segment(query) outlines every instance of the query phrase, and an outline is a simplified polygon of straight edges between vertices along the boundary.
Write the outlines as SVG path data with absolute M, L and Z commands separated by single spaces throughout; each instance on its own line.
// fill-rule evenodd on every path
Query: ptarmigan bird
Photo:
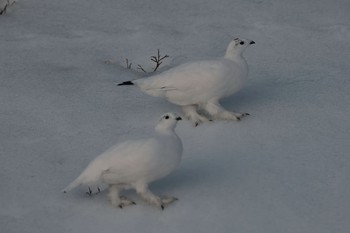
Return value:
M 145 139 L 124 142 L 116 145 L 100 155 L 91 162 L 78 178 L 77 178 L 62 191 L 65 193 L 80 185 L 97 185 L 102 182 L 110 186 L 108 196 L 113 206 L 122 208 L 125 206 L 136 203 L 126 198 L 119 196 L 119 192 L 124 189 L 133 188 L 146 201 L 163 209 L 167 205 L 178 199 L 173 197 L 159 196 L 154 195 L 148 188 L 148 184 L 165 176 L 172 172 L 179 165 L 182 155 L 183 147 L 180 139 L 174 130 L 181 117 L 174 113 L 167 113 L 162 116 L 155 128 L 155 132 L 153 137 Z
M 211 60 L 192 62 L 181 65 L 170 69 L 157 75 L 146 78 L 123 82 L 117 85 L 136 85 L 144 92 L 153 96 L 166 98 L 171 103 L 181 106 L 186 117 L 193 122 L 196 127 L 199 123 L 211 120 L 239 120 L 243 117 L 249 115 L 248 113 L 236 113 L 225 110 L 219 103 L 220 99 L 231 95 L 241 89 L 246 79 L 248 72 L 248 66 L 246 61 L 242 54 L 247 47 L 255 43 L 254 41 L 241 38 L 236 38 L 229 43 L 224 57 Z M 205 115 L 199 113 L 199 111 L 204 109 Z

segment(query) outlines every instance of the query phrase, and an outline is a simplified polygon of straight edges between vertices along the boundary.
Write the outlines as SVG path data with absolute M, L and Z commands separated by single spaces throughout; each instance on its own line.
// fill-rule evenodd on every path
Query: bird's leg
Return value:
M 157 206 L 162 208 L 163 209 L 164 207 L 164 206 L 162 207 L 163 203 L 162 203 L 160 198 L 152 193 L 148 188 L 147 185 L 138 185 L 140 186 L 136 187 L 136 191 L 142 198 L 143 199 L 149 203 Z
M 148 186 L 143 184 L 136 187 L 136 190 L 139 195 L 147 202 L 160 208 L 161 208 L 163 211 L 165 207 L 178 199 L 174 197 L 161 196 L 157 196 L 152 193 L 148 188 Z
M 120 202 L 119 191 L 117 185 L 109 185 L 108 192 L 108 198 L 113 206 L 117 207 L 118 206 Z
M 209 102 L 204 106 L 205 112 L 206 110 L 208 114 L 211 115 L 214 120 L 218 119 L 227 120 L 234 120 L 238 121 L 242 118 L 249 115 L 249 113 L 239 113 L 231 112 L 226 110 L 217 102 Z
M 119 194 L 119 190 L 117 185 L 109 185 L 109 188 L 108 197 L 114 207 L 117 207 L 122 208 L 129 205 L 135 205 L 136 203 L 134 201 L 130 200 L 125 197 L 120 197 Z
M 198 126 L 201 123 L 209 121 L 209 119 L 201 115 L 197 112 L 197 106 L 195 105 L 185 105 L 187 106 L 182 106 L 182 109 L 184 113 L 186 118 L 193 122 L 194 126 Z

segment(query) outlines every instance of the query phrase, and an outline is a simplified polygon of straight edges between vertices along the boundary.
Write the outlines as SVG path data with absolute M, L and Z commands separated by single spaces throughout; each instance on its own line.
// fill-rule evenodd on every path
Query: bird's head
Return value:
M 169 130 L 173 130 L 176 126 L 178 121 L 183 119 L 177 114 L 175 113 L 167 113 L 162 115 L 157 125 L 156 126 L 156 130 L 158 131 Z
M 246 48 L 251 45 L 256 43 L 252 40 L 251 40 L 243 38 L 234 38 L 229 44 L 226 51 L 225 58 L 228 58 L 233 57 L 239 55 L 241 55 Z

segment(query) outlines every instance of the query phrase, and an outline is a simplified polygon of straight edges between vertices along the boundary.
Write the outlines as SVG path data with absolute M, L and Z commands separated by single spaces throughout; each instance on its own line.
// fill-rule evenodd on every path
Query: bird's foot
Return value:
M 190 106 L 184 106 L 182 107 L 185 117 L 193 123 L 194 127 L 195 127 L 202 123 L 210 121 L 208 118 L 202 115 L 197 112 L 197 106 L 193 105 L 188 105 Z
M 155 195 L 148 189 L 147 185 L 143 184 L 136 187 L 136 190 L 137 192 L 142 198 L 144 200 L 150 204 L 154 205 L 164 210 L 165 207 L 177 200 L 178 200 L 177 198 L 168 196 L 163 196 L 165 195 L 159 196 Z
M 161 203 L 160 207 L 163 211 L 165 207 L 178 200 L 178 198 L 174 197 L 172 197 L 163 195 L 159 197 L 161 202 Z
M 224 112 L 222 112 L 219 114 L 214 115 L 214 119 L 228 120 L 239 121 L 243 118 L 250 115 L 249 113 L 237 113 L 226 111 Z
M 212 119 L 217 120 L 230 120 L 239 121 L 244 117 L 250 115 L 249 113 L 237 113 L 225 110 L 218 102 L 209 102 L 203 107 L 204 109 Z
M 238 121 L 242 119 L 242 118 L 251 115 L 248 113 L 235 113 L 235 115 Z
M 194 115 L 187 117 L 190 121 L 192 121 L 194 127 L 196 127 L 202 123 L 212 121 L 207 118 L 198 114 L 196 115 L 194 117 Z
M 88 187 L 88 191 L 86 193 L 87 195 L 92 196 L 93 193 L 90 187 Z M 101 192 L 101 190 L 98 186 L 97 188 L 97 192 L 94 194 L 97 194 Z
M 166 209 L 164 208 L 166 207 L 172 203 L 178 200 L 176 197 L 172 197 L 161 195 L 163 196 L 155 196 L 154 198 L 147 200 L 149 203 L 154 205 L 158 207 L 162 210 Z
M 123 196 L 122 197 L 121 195 L 120 200 L 118 204 L 117 203 L 113 203 L 112 202 L 113 206 L 118 207 L 121 209 L 127 206 L 131 205 L 135 205 L 137 204 L 133 201 Z

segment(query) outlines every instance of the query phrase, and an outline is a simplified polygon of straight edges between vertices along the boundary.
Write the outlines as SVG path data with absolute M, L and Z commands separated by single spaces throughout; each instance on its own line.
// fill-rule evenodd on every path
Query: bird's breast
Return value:
M 223 93 L 223 97 L 227 97 L 233 94 L 241 89 L 245 82 L 248 74 L 248 67 L 245 61 L 243 60 L 239 62 L 235 62 L 227 73 L 226 80 L 225 82 L 221 82 L 225 85 L 222 85 Z
M 159 149 L 160 153 L 159 156 L 154 157 L 154 161 L 152 163 L 152 168 L 151 166 L 152 171 L 147 178 L 150 182 L 154 180 L 156 180 L 163 177 L 167 175 L 177 168 L 181 160 L 182 154 L 182 144 L 180 139 L 175 135 L 176 137 L 169 140 L 161 140 L 161 145 Z

